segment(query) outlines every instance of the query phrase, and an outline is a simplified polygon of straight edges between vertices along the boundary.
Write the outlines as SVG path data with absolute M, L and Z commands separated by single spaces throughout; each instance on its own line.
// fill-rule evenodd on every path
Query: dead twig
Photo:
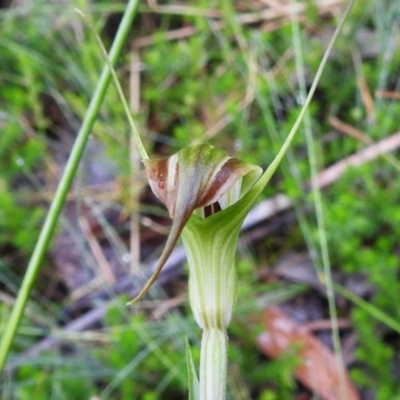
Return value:
M 339 179 L 349 167 L 356 167 L 366 163 L 380 156 L 382 156 L 396 149 L 400 148 L 400 131 L 379 142 L 374 143 L 362 150 L 352 155 L 329 167 L 320 173 L 319 172 L 317 180 L 319 188 L 323 188 L 331 184 Z
M 360 131 L 352 126 L 341 121 L 335 117 L 330 117 L 328 121 L 332 127 L 336 129 L 340 132 L 352 137 L 366 144 L 373 144 L 372 139 L 365 134 Z M 400 164 L 398 160 L 391 154 L 387 153 L 382 153 L 384 154 L 379 154 L 383 157 L 390 163 L 398 170 L 400 171 Z
M 375 91 L 375 96 L 377 97 L 389 99 L 394 100 L 400 100 L 400 92 L 386 91 Z
M 104 254 L 95 236 L 92 231 L 89 223 L 86 218 L 82 217 L 79 220 L 80 225 L 94 257 L 100 269 L 100 271 L 105 281 L 111 286 L 115 286 L 116 280 L 113 271 Z
M 338 119 L 338 118 L 332 116 L 330 117 L 329 117 L 328 121 L 330 125 L 341 133 L 345 134 L 352 137 L 357 140 L 363 142 L 369 145 L 372 141 L 370 138 L 359 130 L 350 125 L 343 122 Z

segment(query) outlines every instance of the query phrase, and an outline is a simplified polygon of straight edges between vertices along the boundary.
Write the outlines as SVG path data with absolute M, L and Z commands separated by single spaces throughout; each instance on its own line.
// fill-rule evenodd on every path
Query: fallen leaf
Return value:
M 297 380 L 314 392 L 323 400 L 359 400 L 360 398 L 346 371 L 338 364 L 337 359 L 330 349 L 328 348 L 314 336 L 305 328 L 295 323 L 276 307 L 270 307 L 265 313 L 263 319 L 266 331 L 257 337 L 257 342 L 258 346 L 263 353 L 272 358 L 278 357 L 291 348 L 298 349 L 298 357 L 302 360 L 295 370 L 295 376 Z M 341 384 L 342 376 L 345 381 Z

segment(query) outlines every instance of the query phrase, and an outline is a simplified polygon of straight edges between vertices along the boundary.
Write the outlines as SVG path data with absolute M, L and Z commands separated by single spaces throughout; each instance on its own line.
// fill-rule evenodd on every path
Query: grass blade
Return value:
M 98 82 L 96 89 L 88 108 L 83 122 L 73 147 L 63 175 L 60 182 L 32 256 L 29 263 L 13 309 L 10 318 L 2 335 L 2 339 L 0 345 L 0 372 L 3 370 L 8 354 L 34 283 L 42 262 L 43 258 L 51 240 L 61 211 L 71 184 L 83 153 L 88 138 L 98 114 L 101 105 L 111 78 L 110 68 L 106 65 L 103 70 Z M 113 66 L 119 57 L 124 43 L 130 30 L 132 22 L 136 14 L 138 0 L 130 0 L 125 11 L 124 15 L 110 51 L 109 58 Z

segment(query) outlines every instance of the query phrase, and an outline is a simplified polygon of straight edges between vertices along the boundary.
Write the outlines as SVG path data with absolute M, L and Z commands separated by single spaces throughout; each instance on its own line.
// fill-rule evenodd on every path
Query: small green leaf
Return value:
M 188 374 L 189 397 L 189 400 L 200 400 L 199 383 L 199 382 L 194 365 L 189 342 L 187 337 L 185 337 L 186 351 L 186 355 Z

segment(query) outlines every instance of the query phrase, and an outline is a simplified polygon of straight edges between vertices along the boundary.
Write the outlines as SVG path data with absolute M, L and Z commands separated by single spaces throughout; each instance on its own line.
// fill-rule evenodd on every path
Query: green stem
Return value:
M 13 309 L 5 330 L 2 335 L 2 339 L 0 345 L 0 372 L 3 370 L 9 351 L 28 300 L 42 261 L 47 250 L 52 237 L 61 211 L 66 199 L 67 194 L 81 158 L 90 133 L 96 119 L 110 81 L 111 75 L 109 67 L 106 65 L 103 70 L 93 96 L 90 103 L 80 130 L 76 139 L 64 172 L 42 229 L 37 243 L 29 263 Z M 138 0 L 130 0 L 128 4 L 114 41 L 110 51 L 109 58 L 113 66 L 117 62 L 137 11 Z
M 226 394 L 227 368 L 227 353 L 228 339 L 226 331 L 222 329 L 205 329 L 202 336 L 200 360 L 200 400 L 225 400 Z

